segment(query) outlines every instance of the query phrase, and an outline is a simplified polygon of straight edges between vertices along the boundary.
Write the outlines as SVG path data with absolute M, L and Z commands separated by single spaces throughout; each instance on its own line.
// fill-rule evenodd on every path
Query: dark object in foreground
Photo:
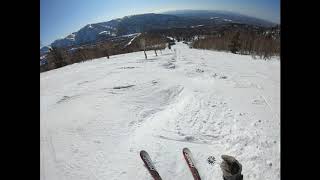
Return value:
M 215 161 L 216 161 L 214 156 L 209 156 L 207 160 L 207 161 L 210 165 L 214 165 Z
M 146 151 L 142 150 L 140 152 L 140 156 L 149 172 L 154 179 L 155 180 L 162 180 L 157 170 L 156 170 L 154 165 L 149 155 Z
M 234 157 L 226 155 L 222 155 L 221 157 L 223 160 L 223 161 L 220 166 L 223 173 L 223 179 L 226 180 L 243 180 L 243 175 L 241 174 L 242 168 L 242 166 Z
M 226 155 L 222 155 L 221 157 L 223 161 L 220 165 L 221 169 L 223 173 L 223 180 L 243 180 L 243 175 L 241 174 L 242 168 L 242 166 L 234 157 Z M 151 159 L 149 155 L 146 151 L 142 150 L 140 152 L 140 156 L 153 179 L 156 180 L 162 180 Z M 183 148 L 183 154 L 187 164 L 191 172 L 194 179 L 195 180 L 201 180 L 199 173 L 195 165 L 195 162 L 192 156 L 191 151 L 187 148 Z M 209 156 L 207 160 L 209 164 L 213 165 L 216 161 L 215 157 L 211 156 Z
M 191 152 L 188 148 L 183 148 L 183 154 L 189 168 L 194 178 L 194 180 L 201 180 L 200 176 L 196 167 L 194 163 L 194 162 Z

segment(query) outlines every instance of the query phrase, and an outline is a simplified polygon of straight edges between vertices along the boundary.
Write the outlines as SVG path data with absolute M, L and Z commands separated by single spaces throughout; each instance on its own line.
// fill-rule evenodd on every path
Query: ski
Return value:
M 140 156 L 149 172 L 150 173 L 154 180 L 162 180 L 157 170 L 156 170 L 154 165 L 149 155 L 146 151 L 142 150 L 140 152 Z
M 194 161 L 192 157 L 191 151 L 187 148 L 184 148 L 183 150 L 183 154 L 189 168 L 194 178 L 194 180 L 201 180 L 200 176 L 196 167 L 195 166 Z

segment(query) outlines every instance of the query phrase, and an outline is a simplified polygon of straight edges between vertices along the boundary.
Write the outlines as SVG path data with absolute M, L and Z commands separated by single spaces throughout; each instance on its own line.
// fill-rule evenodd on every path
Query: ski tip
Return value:
M 189 149 L 185 147 L 184 149 L 183 147 L 183 152 L 187 151 L 191 151 Z
M 141 150 L 140 152 L 140 156 L 142 154 L 148 153 L 144 150 Z

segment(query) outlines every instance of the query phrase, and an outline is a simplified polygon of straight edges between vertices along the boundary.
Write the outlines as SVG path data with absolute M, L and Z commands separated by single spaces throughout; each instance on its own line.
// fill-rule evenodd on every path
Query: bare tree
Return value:
M 106 55 L 109 60 L 109 56 L 111 49 L 111 45 L 109 43 L 105 43 L 100 46 L 99 47 L 103 50 L 104 54 L 105 57 Z
M 50 50 L 50 55 L 52 56 L 53 60 L 54 68 L 59 68 L 64 66 L 67 65 L 67 62 L 65 62 L 63 53 L 64 53 L 62 49 L 57 47 L 52 47 Z
M 149 34 L 146 38 L 147 42 L 146 45 L 147 43 L 147 48 L 150 50 L 154 50 L 156 56 L 158 56 L 157 51 L 157 50 L 161 52 L 159 53 L 162 53 L 161 50 L 166 48 L 166 39 L 158 34 Z
M 146 42 L 145 37 L 142 37 L 140 40 L 140 48 L 142 48 L 144 52 L 145 58 L 146 59 L 147 59 L 146 48 Z
M 238 31 L 232 38 L 230 46 L 230 51 L 235 54 L 235 52 L 236 54 L 238 50 L 239 51 L 241 45 L 240 42 L 240 34 Z

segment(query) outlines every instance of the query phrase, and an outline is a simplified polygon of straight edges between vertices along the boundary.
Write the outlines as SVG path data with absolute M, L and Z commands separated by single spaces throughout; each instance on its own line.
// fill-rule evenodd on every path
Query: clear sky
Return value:
M 88 24 L 106 21 L 116 18 L 120 18 L 127 15 L 147 13 L 157 13 L 169 10 L 189 9 L 200 10 L 228 10 L 264 19 L 278 23 L 280 22 L 280 0 L 40 0 L 40 38 L 43 45 L 47 45 L 59 38 L 62 38 L 73 32 L 77 31 L 82 27 Z

